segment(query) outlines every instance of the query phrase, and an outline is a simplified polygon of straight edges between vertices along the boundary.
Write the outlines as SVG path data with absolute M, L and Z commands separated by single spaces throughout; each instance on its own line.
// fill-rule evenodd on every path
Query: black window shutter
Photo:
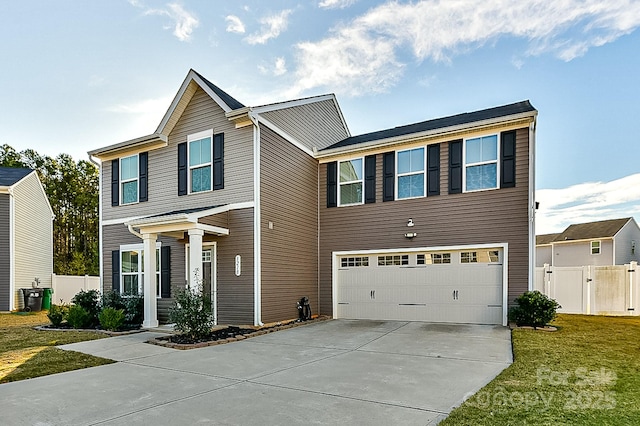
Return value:
M 462 193 L 462 175 L 463 171 L 462 158 L 463 140 L 459 140 L 457 141 L 449 142 L 449 194 Z
M 364 183 L 365 203 L 375 203 L 376 199 L 376 155 L 365 156 L 365 172 L 364 170 L 365 178 Z
M 112 253 L 112 291 L 120 293 L 120 250 L 113 250 Z
M 112 160 L 111 165 L 112 176 L 111 181 L 111 194 L 112 198 L 111 203 L 112 206 L 119 206 L 119 159 L 114 159 L 116 160 Z
M 501 137 L 501 182 L 500 187 L 503 188 L 515 187 L 516 181 L 516 175 L 515 177 L 516 167 L 515 155 L 516 147 L 516 131 L 509 131 L 507 132 L 502 132 Z
M 187 174 L 188 170 L 187 165 L 187 143 L 186 142 L 178 144 L 178 195 L 182 196 L 187 194 Z
M 144 152 L 139 154 L 139 202 L 144 202 L 148 201 L 148 152 Z
M 383 201 L 393 201 L 395 198 L 395 152 L 388 152 L 383 155 Z
M 427 195 L 429 196 L 440 195 L 440 144 L 427 145 L 427 148 Z
M 224 133 L 214 135 L 213 140 L 213 190 L 224 189 Z
M 327 208 L 337 207 L 337 162 L 333 162 L 327 163 Z
M 161 257 L 160 261 L 161 269 L 161 298 L 171 298 L 171 260 L 170 251 L 171 247 L 162 245 L 161 250 Z

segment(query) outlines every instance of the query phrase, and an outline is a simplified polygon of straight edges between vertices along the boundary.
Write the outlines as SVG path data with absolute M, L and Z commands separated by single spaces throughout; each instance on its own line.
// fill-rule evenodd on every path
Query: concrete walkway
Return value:
M 341 424 L 384 425 L 433 425 L 442 419 L 470 393 L 479 390 L 512 362 L 510 330 L 497 326 L 451 325 L 409 322 L 335 320 L 307 325 L 224 345 L 181 351 L 142 343 L 158 333 L 143 333 L 67 345 L 60 347 L 121 361 L 114 364 L 0 385 L 0 422 L 4 425 L 178 425 L 207 424 L 244 425 Z

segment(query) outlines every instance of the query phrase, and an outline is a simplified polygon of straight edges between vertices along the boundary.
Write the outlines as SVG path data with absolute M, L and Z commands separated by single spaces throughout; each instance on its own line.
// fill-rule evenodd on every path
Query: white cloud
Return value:
M 123 124 L 118 132 L 124 140 L 138 137 L 149 134 L 155 130 L 172 102 L 173 96 L 164 96 L 166 97 L 155 98 L 124 104 L 118 104 L 105 108 L 107 112 L 122 114 L 127 117 L 121 121 Z
M 227 22 L 227 26 L 226 31 L 229 32 L 234 33 L 241 34 L 245 33 L 245 27 L 243 23 L 238 16 L 230 15 L 225 18 Z
M 286 62 L 283 57 L 279 57 L 275 59 L 273 66 L 258 65 L 258 69 L 261 74 L 279 76 L 283 75 L 287 73 Z
M 588 182 L 560 189 L 541 189 L 536 192 L 536 201 L 541 202 L 536 218 L 536 234 L 542 234 L 560 232 L 571 224 L 634 216 L 640 223 L 640 172 L 623 178 L 608 182 Z
M 167 16 L 173 21 L 173 25 L 165 27 L 167 29 L 173 28 L 173 34 L 181 41 L 189 41 L 191 37 L 193 30 L 199 26 L 199 22 L 196 15 L 186 10 L 180 5 L 176 3 L 167 4 L 167 9 L 148 9 L 143 13 L 146 15 L 154 15 Z
M 345 8 L 353 4 L 358 0 L 324 0 L 319 2 L 318 6 L 321 8 L 334 9 L 341 9 Z
M 258 44 L 264 44 L 269 40 L 278 37 L 281 32 L 285 31 L 288 25 L 288 20 L 289 16 L 292 12 L 292 10 L 288 9 L 275 14 L 264 17 L 259 21 L 262 25 L 259 32 L 252 34 L 245 38 L 248 43 L 253 45 Z
M 298 52 L 297 83 L 291 93 L 298 93 L 311 88 L 326 85 L 332 88 L 348 88 L 347 92 L 353 95 L 375 91 L 383 91 L 394 85 L 401 74 L 403 65 L 397 55 L 409 53 L 418 62 L 427 59 L 437 62 L 449 62 L 454 56 L 504 37 L 520 38 L 528 43 L 525 56 L 550 53 L 567 62 L 584 54 L 591 48 L 609 43 L 635 30 L 640 24 L 640 2 L 636 0 L 560 0 L 553 2 L 546 0 L 523 0 L 516 2 L 509 0 L 476 0 L 454 1 L 425 0 L 403 4 L 393 1 L 374 8 L 353 20 L 333 29 L 330 35 L 322 40 L 302 42 L 296 46 Z

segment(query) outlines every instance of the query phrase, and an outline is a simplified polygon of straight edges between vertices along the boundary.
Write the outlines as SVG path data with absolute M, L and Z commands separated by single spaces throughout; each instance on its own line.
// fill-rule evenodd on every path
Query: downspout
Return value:
M 528 281 L 528 290 L 531 291 L 534 289 L 534 268 L 536 259 L 535 254 L 535 217 L 536 213 L 535 208 L 535 141 L 536 119 L 535 116 L 529 127 L 529 209 L 528 217 L 529 223 L 529 258 Z
M 247 116 L 252 122 L 254 126 L 253 131 L 254 142 L 253 146 L 254 176 L 254 326 L 262 326 L 261 315 L 261 209 L 260 186 L 260 129 L 258 116 L 254 112 L 250 111 Z
M 99 270 L 100 290 L 101 294 L 104 294 L 104 282 L 103 247 L 103 227 L 102 220 L 103 210 L 102 175 L 103 170 L 101 166 L 101 162 L 94 160 L 93 156 L 89 154 L 89 159 L 92 163 L 98 167 L 99 175 L 99 231 L 98 235 L 99 239 Z
M 132 225 L 127 225 L 128 231 L 132 234 L 136 236 L 141 239 L 143 239 L 143 235 L 133 229 Z

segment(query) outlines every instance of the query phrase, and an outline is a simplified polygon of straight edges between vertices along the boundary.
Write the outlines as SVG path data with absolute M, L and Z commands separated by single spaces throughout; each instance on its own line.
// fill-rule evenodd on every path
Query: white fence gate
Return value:
M 96 276 L 65 276 L 52 274 L 52 287 L 53 291 L 51 304 L 57 304 L 64 303 L 69 304 L 75 295 L 82 290 L 86 291 L 94 289 L 100 291 L 100 278 Z
M 625 265 L 566 267 L 556 267 L 546 264 L 542 267 L 536 268 L 534 290 L 538 290 L 557 301 L 563 307 L 557 312 L 566 313 L 605 315 L 640 315 L 638 305 L 640 301 L 639 293 L 640 287 L 638 283 L 640 275 L 637 271 L 638 266 L 636 262 Z

